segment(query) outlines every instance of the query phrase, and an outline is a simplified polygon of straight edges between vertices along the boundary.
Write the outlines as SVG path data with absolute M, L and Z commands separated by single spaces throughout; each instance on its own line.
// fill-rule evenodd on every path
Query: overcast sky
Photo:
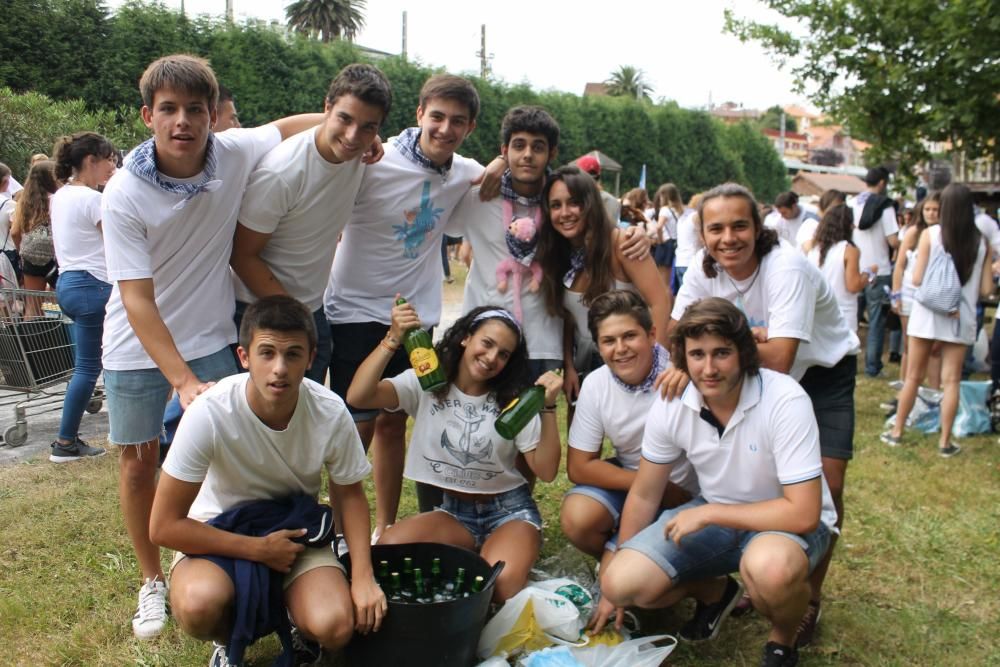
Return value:
M 743 44 L 723 31 L 723 9 L 731 7 L 740 15 L 766 20 L 778 18 L 753 0 L 618 0 L 602 4 L 616 9 L 607 15 L 585 8 L 598 3 L 557 0 L 506 0 L 502 3 L 464 0 L 367 0 L 366 25 L 356 40 L 361 45 L 393 53 L 401 52 L 402 16 L 404 9 L 408 17 L 408 56 L 426 65 L 441 66 L 455 73 L 479 73 L 480 25 L 486 24 L 487 52 L 492 55 L 492 76 L 509 83 L 526 82 L 538 90 L 555 89 L 582 95 L 585 83 L 603 81 L 622 64 L 641 67 L 654 90 L 653 99 L 669 98 L 688 108 L 729 101 L 756 108 L 803 101 L 793 93 L 792 76 L 778 68 L 757 44 Z M 232 0 L 237 21 L 251 17 L 284 22 L 285 2 L 277 0 Z M 225 0 L 184 0 L 188 14 L 224 14 Z M 180 8 L 181 0 L 165 0 L 167 6 Z M 109 0 L 109 6 L 116 7 L 122 0 Z

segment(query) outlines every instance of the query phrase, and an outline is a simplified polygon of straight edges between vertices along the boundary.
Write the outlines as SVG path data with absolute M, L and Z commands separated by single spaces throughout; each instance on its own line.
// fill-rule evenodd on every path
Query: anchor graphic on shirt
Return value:
M 417 257 L 417 251 L 433 228 L 443 212 L 444 208 L 434 208 L 430 196 L 431 181 L 424 181 L 420 204 L 418 208 L 404 210 L 405 222 L 401 225 L 393 225 L 396 240 L 404 240 L 403 256 L 412 259 Z
M 487 438 L 480 438 L 473 435 L 478 429 L 480 424 L 485 420 L 485 416 L 478 414 L 474 407 L 470 405 L 463 406 L 464 415 L 459 413 L 455 414 L 456 419 L 448 420 L 448 424 L 461 430 L 461 435 L 457 446 L 451 442 L 446 429 L 442 431 L 441 440 L 441 446 L 464 466 L 474 463 L 480 463 L 489 462 L 493 454 L 493 443 Z

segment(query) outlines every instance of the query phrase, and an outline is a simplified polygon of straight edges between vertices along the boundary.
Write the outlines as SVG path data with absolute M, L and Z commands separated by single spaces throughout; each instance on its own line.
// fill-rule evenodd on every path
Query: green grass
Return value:
M 848 471 L 845 527 L 826 585 L 823 619 L 816 644 L 802 653 L 802 665 L 1000 665 L 1000 605 L 996 593 L 1000 569 L 1000 448 L 994 435 L 964 439 L 962 455 L 946 461 L 936 456 L 936 438 L 908 434 L 904 446 L 892 450 L 877 442 L 883 423 L 878 403 L 892 395 L 884 382 L 858 377 L 856 455 Z M 111 456 L 57 467 L 39 459 L 0 470 L 0 665 L 205 665 L 211 648 L 182 635 L 173 624 L 154 642 L 133 640 L 129 621 L 134 610 L 139 572 L 123 527 L 117 499 L 117 461 Z M 669 661 L 673 664 L 732 665 L 756 664 L 767 630 L 766 622 L 756 615 L 728 621 L 718 640 L 707 645 L 678 647 Z M 543 560 L 575 559 L 559 530 L 558 511 L 568 481 L 562 472 L 553 484 L 540 484 L 535 491 L 546 523 Z M 646 628 L 675 632 L 690 612 L 690 602 L 678 609 L 643 615 Z M 268 665 L 278 651 L 276 642 L 268 639 L 250 649 L 248 665 Z M 406 484 L 401 514 L 415 512 L 412 488 Z

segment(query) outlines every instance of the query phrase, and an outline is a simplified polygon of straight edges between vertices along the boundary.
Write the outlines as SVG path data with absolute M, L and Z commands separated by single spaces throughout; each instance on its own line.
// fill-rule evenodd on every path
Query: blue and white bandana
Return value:
M 443 166 L 437 166 L 424 154 L 420 147 L 421 127 L 412 127 L 404 130 L 391 140 L 393 144 L 402 155 L 418 166 L 435 171 L 444 178 L 449 174 L 453 162 L 453 157 Z
M 577 275 L 584 269 L 585 261 L 585 246 L 581 246 L 572 250 L 569 258 L 570 262 L 570 269 L 564 274 L 563 283 L 566 288 L 570 289 Z
M 612 372 L 611 375 L 615 382 L 626 391 L 630 393 L 645 393 L 652 390 L 656 377 L 666 369 L 669 362 L 669 356 L 666 349 L 658 343 L 654 343 L 654 347 L 653 364 L 650 372 L 642 382 L 636 385 L 630 385 L 625 383 Z
M 186 196 L 172 208 L 176 210 L 182 210 L 192 198 L 202 192 L 211 192 L 219 189 L 223 184 L 222 180 L 214 178 L 217 166 L 217 161 L 213 135 L 209 133 L 206 149 L 205 162 L 201 180 L 197 183 L 181 183 L 164 180 L 157 169 L 154 139 L 150 138 L 142 143 L 131 152 L 125 161 L 124 166 L 128 171 L 144 181 L 165 192 Z

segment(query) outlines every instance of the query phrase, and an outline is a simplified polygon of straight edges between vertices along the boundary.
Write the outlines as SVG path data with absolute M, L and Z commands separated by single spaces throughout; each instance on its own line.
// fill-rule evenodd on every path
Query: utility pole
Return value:
M 780 128 L 779 151 L 783 159 L 785 156 L 785 149 L 786 119 L 785 113 L 783 110 L 780 115 Z
M 476 54 L 480 59 L 481 67 L 480 74 L 481 78 L 485 79 L 488 78 L 491 73 L 490 61 L 494 58 L 493 54 L 487 52 L 486 47 L 486 24 L 481 24 L 481 48 Z
M 405 62 L 407 59 L 407 12 L 405 9 L 402 13 L 402 48 L 401 52 L 402 58 Z
M 233 23 L 233 0 L 226 0 L 225 8 L 225 12 L 226 20 L 229 24 Z

